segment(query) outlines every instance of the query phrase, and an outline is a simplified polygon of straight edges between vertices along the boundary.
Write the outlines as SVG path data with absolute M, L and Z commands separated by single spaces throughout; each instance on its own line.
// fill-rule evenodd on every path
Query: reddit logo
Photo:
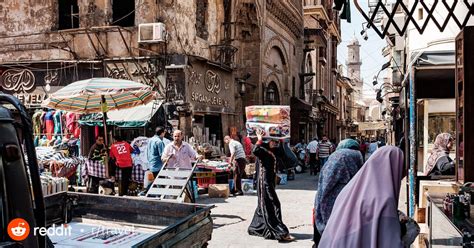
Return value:
M 27 221 L 21 218 L 16 218 L 11 221 L 8 225 L 7 230 L 8 230 L 8 234 L 12 240 L 16 241 L 22 241 L 26 239 L 30 232 L 30 227 Z

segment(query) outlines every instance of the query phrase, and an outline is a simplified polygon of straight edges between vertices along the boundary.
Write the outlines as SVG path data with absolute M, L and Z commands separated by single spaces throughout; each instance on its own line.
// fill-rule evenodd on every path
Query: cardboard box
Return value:
M 416 207 L 415 215 L 414 218 L 417 223 L 426 223 L 426 208 L 420 208 Z
M 459 187 L 460 186 L 455 183 L 457 182 L 441 180 L 436 180 L 438 181 L 420 181 L 419 200 L 419 208 L 426 208 L 427 206 L 427 201 L 426 194 L 427 192 L 434 193 L 444 193 L 442 194 L 451 193 L 458 193 Z
M 208 194 L 210 198 L 228 198 L 230 194 L 229 185 L 227 184 L 210 184 L 208 190 Z

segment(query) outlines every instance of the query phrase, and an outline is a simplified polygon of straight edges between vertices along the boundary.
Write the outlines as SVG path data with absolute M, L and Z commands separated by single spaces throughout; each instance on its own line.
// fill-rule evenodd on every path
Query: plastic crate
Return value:
M 212 172 L 195 172 L 198 186 L 200 188 L 208 188 L 210 184 L 216 184 L 216 173 Z

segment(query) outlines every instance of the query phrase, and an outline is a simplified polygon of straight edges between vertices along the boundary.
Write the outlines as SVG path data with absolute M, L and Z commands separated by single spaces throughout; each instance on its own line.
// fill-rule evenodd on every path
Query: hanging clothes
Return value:
M 37 111 L 37 112 L 33 114 L 32 118 L 33 126 L 33 133 L 36 137 L 37 136 L 41 134 L 41 117 L 43 113 L 42 111 Z
M 48 140 L 52 139 L 52 137 L 54 130 L 54 120 L 53 115 L 54 117 L 54 113 L 53 111 L 49 111 L 45 114 L 44 119 L 45 119 L 46 133 L 45 131 Z
M 97 139 L 99 135 L 99 126 L 95 126 L 94 129 L 94 138 Z
M 42 134 L 46 132 L 45 118 L 46 112 L 43 111 L 40 117 L 40 124 L 41 122 L 40 129 L 41 130 L 40 133 Z
M 74 133 L 75 127 L 77 125 L 76 120 L 76 114 L 71 112 L 68 112 L 66 115 L 66 126 L 68 130 L 70 133 Z
M 77 120 L 79 120 L 80 116 L 79 114 L 75 114 L 75 113 L 70 112 L 66 114 L 66 126 L 69 132 L 75 136 L 73 137 L 79 138 L 80 136 L 80 128 L 78 124 Z
M 54 124 L 54 133 L 55 135 L 62 134 L 62 121 L 61 119 L 62 115 L 62 111 L 56 111 L 53 116 Z
M 47 145 L 49 141 L 46 136 L 43 136 L 39 141 L 39 143 L 38 141 L 39 146 L 47 146 Z

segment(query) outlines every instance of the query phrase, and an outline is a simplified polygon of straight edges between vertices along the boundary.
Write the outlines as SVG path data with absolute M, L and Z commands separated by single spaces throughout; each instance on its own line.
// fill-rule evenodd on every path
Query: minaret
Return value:
M 361 65 L 362 63 L 360 59 L 360 45 L 356 37 L 354 36 L 353 38 L 347 46 L 348 48 L 348 57 L 346 62 L 347 68 L 347 76 L 352 79 L 355 84 L 355 90 L 357 93 L 355 98 L 358 100 L 362 98 L 362 87 L 363 83 L 361 79 Z

